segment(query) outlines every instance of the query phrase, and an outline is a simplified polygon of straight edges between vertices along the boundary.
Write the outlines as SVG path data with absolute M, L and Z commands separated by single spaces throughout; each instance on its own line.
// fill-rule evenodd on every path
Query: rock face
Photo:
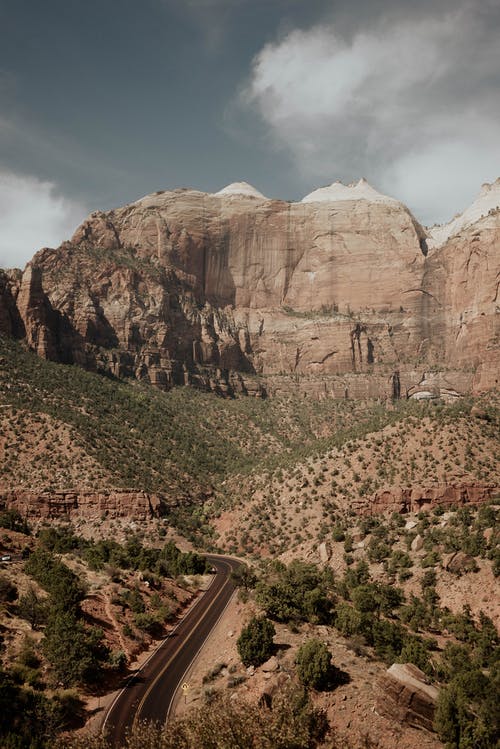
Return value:
M 439 690 L 429 684 L 426 675 L 412 664 L 393 664 L 379 681 L 379 695 L 376 706 L 379 713 L 400 722 L 405 722 L 415 727 L 433 730 L 433 720 Z
M 25 336 L 25 329 L 17 305 L 17 300 L 22 276 L 21 271 L 2 271 L 0 268 L 0 335 L 5 335 L 10 337 L 21 338 Z
M 69 519 L 80 518 L 99 518 L 103 516 L 111 518 L 125 517 L 134 520 L 144 520 L 165 515 L 172 504 L 172 500 L 157 494 L 153 495 L 143 492 L 135 492 L 123 490 L 91 492 L 59 491 L 50 491 L 36 492 L 20 490 L 0 492 L 0 509 L 16 509 L 21 515 L 29 520 Z
M 396 488 L 375 493 L 368 501 L 359 501 L 352 506 L 362 514 L 401 513 L 425 511 L 439 507 L 446 507 L 468 505 L 478 505 L 491 500 L 498 492 L 498 488 L 495 484 L 490 486 L 477 484 L 471 485 L 454 485 L 443 484 L 428 487 Z
M 113 374 L 144 379 L 161 388 L 190 383 L 224 394 L 238 392 L 260 395 L 295 390 L 341 397 L 395 397 L 452 394 L 495 386 L 499 362 L 499 332 L 500 214 L 488 215 L 427 255 L 427 234 L 402 203 L 379 194 L 363 181 L 348 187 L 338 184 L 313 192 L 298 204 L 268 199 L 246 183 L 235 183 L 213 195 L 187 189 L 156 193 L 117 210 L 93 213 L 58 250 L 41 250 L 28 265 L 13 294 L 12 284 L 0 283 L 0 330 L 23 338 L 42 356 Z

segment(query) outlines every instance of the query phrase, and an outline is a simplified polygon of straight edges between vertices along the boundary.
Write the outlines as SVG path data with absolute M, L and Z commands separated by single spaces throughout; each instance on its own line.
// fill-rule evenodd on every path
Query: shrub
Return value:
M 20 597 L 17 607 L 17 612 L 20 617 L 28 621 L 33 630 L 37 629 L 46 622 L 49 608 L 47 599 L 40 598 L 33 586 L 30 586 L 25 594 Z
M 287 685 L 273 698 L 271 709 L 262 704 L 256 705 L 241 701 L 232 701 L 228 697 L 211 692 L 209 709 L 204 705 L 170 722 L 163 728 L 143 724 L 133 728 L 127 742 L 128 749 L 176 749 L 190 747 L 209 749 L 219 749 L 226 746 L 235 749 L 313 749 L 320 746 L 330 730 L 324 712 L 314 708 L 305 690 L 293 685 Z M 64 737 L 56 749 L 109 749 L 109 743 L 101 736 L 73 737 Z M 335 741 L 330 745 L 333 749 L 341 746 Z M 341 749 L 350 749 L 343 741 Z
M 30 529 L 26 520 L 22 518 L 21 514 L 16 509 L 5 509 L 0 515 L 0 527 L 22 533 L 27 535 L 30 533 Z
M 260 581 L 256 587 L 256 601 L 265 611 L 268 617 L 278 622 L 307 621 L 317 623 L 329 621 L 331 605 L 328 595 L 327 586 L 328 571 L 321 571 L 314 565 L 294 560 L 288 567 L 281 563 L 273 563 L 268 570 L 266 581 Z
M 325 689 L 331 686 L 332 677 L 331 654 L 326 645 L 316 638 L 309 640 L 300 647 L 297 653 L 296 660 L 297 672 L 299 679 L 303 685 L 317 689 Z
M 73 612 L 56 609 L 50 615 L 45 631 L 45 635 L 42 644 L 43 651 L 50 664 L 54 680 L 61 683 L 65 686 L 94 681 L 99 677 L 103 662 L 108 661 L 109 653 L 102 643 L 103 632 L 95 627 L 87 628 L 82 625 Z
M 253 617 L 247 626 L 243 628 L 237 642 L 238 652 L 242 661 L 245 666 L 258 666 L 265 662 L 272 654 L 274 645 L 273 640 L 275 633 L 275 628 L 271 621 L 263 617 L 261 618 Z
M 0 575 L 0 604 L 11 603 L 16 600 L 18 593 L 16 585 L 10 581 L 8 577 L 4 575 Z

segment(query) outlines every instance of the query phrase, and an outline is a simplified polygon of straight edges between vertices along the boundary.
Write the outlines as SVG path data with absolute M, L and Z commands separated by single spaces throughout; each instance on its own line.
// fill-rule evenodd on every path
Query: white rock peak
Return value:
M 267 200 L 268 198 L 251 185 L 246 182 L 233 182 L 214 194 L 218 196 L 244 196 Z
M 484 183 L 477 198 L 464 212 L 454 217 L 451 221 L 446 224 L 433 226 L 428 231 L 431 240 L 429 246 L 434 247 L 438 247 L 445 243 L 450 237 L 458 233 L 464 228 L 473 224 L 484 216 L 488 215 L 489 211 L 500 207 L 500 177 L 492 183 Z
M 364 177 L 357 182 L 352 183 L 348 185 L 344 185 L 341 181 L 337 181 L 328 186 L 317 189 L 307 195 L 302 199 L 301 203 L 320 202 L 331 202 L 355 200 L 365 200 L 370 202 L 389 203 L 397 203 L 400 202 L 377 191 L 367 182 Z

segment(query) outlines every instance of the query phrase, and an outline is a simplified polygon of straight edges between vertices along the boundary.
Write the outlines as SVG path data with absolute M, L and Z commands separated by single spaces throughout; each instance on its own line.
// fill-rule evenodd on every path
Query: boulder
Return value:
M 483 536 L 487 544 L 490 545 L 490 543 L 494 533 L 494 530 L 491 526 L 483 531 Z
M 380 679 L 378 685 L 379 689 L 376 706 L 377 712 L 391 719 L 406 723 L 414 727 L 424 728 L 432 732 L 435 709 L 439 692 L 437 688 L 431 685 L 423 672 L 412 664 L 393 664 Z
M 477 567 L 475 559 L 461 551 L 457 551 L 447 556 L 443 561 L 444 569 L 454 574 L 460 575 L 470 571 L 474 571 Z
M 266 673 L 271 673 L 276 672 L 279 668 L 279 662 L 275 656 L 272 656 L 261 666 L 261 670 Z
M 419 534 L 412 540 L 411 545 L 411 551 L 415 552 L 419 551 L 423 548 L 424 542 L 424 540 L 420 534 Z
M 321 563 L 326 563 L 330 560 L 332 553 L 331 543 L 324 541 L 319 545 L 318 550 Z
M 418 524 L 418 521 L 408 520 L 405 525 L 405 530 L 411 530 L 415 528 Z

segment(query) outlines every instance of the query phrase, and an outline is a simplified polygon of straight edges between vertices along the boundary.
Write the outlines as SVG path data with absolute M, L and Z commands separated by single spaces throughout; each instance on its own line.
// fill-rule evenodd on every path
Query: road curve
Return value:
M 197 601 L 175 628 L 137 672 L 133 675 L 111 704 L 104 717 L 103 728 L 112 747 L 117 748 L 124 746 L 126 733 L 138 721 L 148 720 L 163 725 L 167 718 L 171 704 L 184 675 L 221 615 L 234 592 L 234 587 L 229 578 L 229 573 L 242 564 L 238 560 L 228 557 L 205 555 L 217 571 L 208 589 Z

